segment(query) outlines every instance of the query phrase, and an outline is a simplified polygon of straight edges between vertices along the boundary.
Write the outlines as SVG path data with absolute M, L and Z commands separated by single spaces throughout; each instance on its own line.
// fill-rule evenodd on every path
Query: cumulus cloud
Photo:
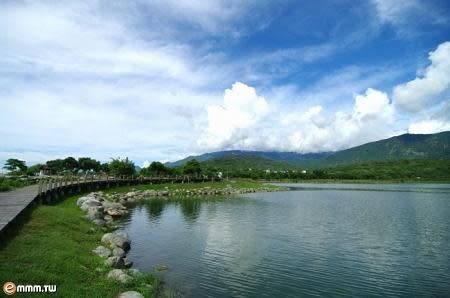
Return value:
M 237 83 L 225 92 L 223 106 L 215 105 L 207 107 L 208 115 L 208 126 L 199 142 L 203 150 L 228 149 L 275 150 L 305 152 L 333 151 L 375 140 L 391 135 L 392 133 L 387 125 L 393 121 L 394 109 L 386 93 L 370 88 L 366 90 L 365 94 L 355 96 L 353 108 L 350 112 L 338 111 L 331 114 L 320 105 L 312 106 L 304 110 L 287 110 L 281 106 L 276 107 L 272 106 L 262 97 L 258 96 L 254 88 L 241 83 Z
M 211 105 L 207 107 L 208 121 L 208 125 L 205 133 L 199 141 L 199 146 L 205 146 L 209 148 L 220 148 L 239 141 L 243 136 L 236 133 L 240 130 L 246 129 L 253 126 L 265 116 L 269 113 L 269 106 L 265 98 L 258 96 L 255 89 L 241 82 L 237 82 L 232 85 L 231 89 L 226 89 L 223 96 L 223 103 L 220 105 Z
M 446 42 L 439 45 L 435 51 L 429 53 L 429 58 L 431 63 L 424 72 L 423 77 L 417 77 L 413 80 L 395 87 L 393 91 L 393 97 L 397 106 L 411 112 L 415 112 L 419 111 L 436 99 L 436 97 L 445 91 L 450 87 L 450 42 Z

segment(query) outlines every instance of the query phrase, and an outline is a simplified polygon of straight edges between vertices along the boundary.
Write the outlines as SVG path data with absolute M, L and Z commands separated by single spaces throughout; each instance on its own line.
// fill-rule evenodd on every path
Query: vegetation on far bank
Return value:
M 249 179 L 254 180 L 299 182 L 304 181 L 346 181 L 350 182 L 375 181 L 397 182 L 410 181 L 420 182 L 425 181 L 450 181 L 450 158 L 442 159 L 414 159 L 367 162 L 325 167 L 318 169 L 310 169 L 295 165 L 272 161 L 267 163 L 267 159 L 248 156 L 233 155 L 200 162 L 194 159 L 187 160 L 185 164 L 171 168 L 160 162 L 154 161 L 147 167 L 142 169 L 136 166 L 132 160 L 116 158 L 107 163 L 102 163 L 91 158 L 85 157 L 76 159 L 72 157 L 47 161 L 45 164 L 39 164 L 28 167 L 25 162 L 17 159 L 9 159 L 3 167 L 8 170 L 8 178 L 0 177 L 0 191 L 6 191 L 29 184 L 26 178 L 35 177 L 40 173 L 61 177 L 66 176 L 106 175 L 119 177 L 123 176 L 164 177 L 185 176 L 201 178 L 208 180 L 233 179 Z
M 80 196 L 73 196 L 56 205 L 42 205 L 32 210 L 29 218 L 23 218 L 24 225 L 13 227 L 6 242 L 1 243 L 0 252 L 0 280 L 1 284 L 7 281 L 11 281 L 17 284 L 35 284 L 40 285 L 53 284 L 57 285 L 57 297 L 116 297 L 119 293 L 129 290 L 138 290 L 147 297 L 154 297 L 157 287 L 157 280 L 148 275 L 135 279 L 128 284 L 121 284 L 106 278 L 109 269 L 103 264 L 104 260 L 91 252 L 100 244 L 100 240 L 104 232 L 99 228 L 83 218 L 83 213 L 76 205 L 76 199 Z M 142 285 L 149 283 L 153 285 L 153 293 Z M 41 297 L 39 293 L 32 296 Z
M 105 190 L 106 193 L 119 193 L 128 192 L 131 190 L 139 191 L 152 190 L 160 191 L 161 190 L 166 190 L 170 192 L 177 190 L 190 191 L 194 193 L 199 190 L 206 189 L 214 190 L 219 191 L 223 191 L 227 189 L 242 190 L 251 189 L 255 191 L 276 190 L 282 189 L 278 186 L 261 181 L 257 181 L 246 179 L 231 179 L 229 180 L 223 180 L 214 182 L 210 181 L 194 183 L 186 183 L 182 184 L 178 183 L 148 184 L 135 185 L 131 187 L 127 186 L 121 187 Z
M 0 177 L 0 192 L 3 192 L 12 190 L 14 189 L 30 185 L 35 182 L 26 178 L 10 177 L 8 178 L 4 177 Z

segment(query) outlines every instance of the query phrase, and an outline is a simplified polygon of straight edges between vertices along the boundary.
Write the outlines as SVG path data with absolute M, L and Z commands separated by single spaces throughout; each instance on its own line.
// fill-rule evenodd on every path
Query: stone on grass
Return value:
M 127 258 L 123 258 L 125 268 L 130 268 L 133 264 L 133 262 Z
M 121 257 L 125 257 L 126 253 L 125 252 L 122 248 L 118 247 L 115 247 L 112 252 L 112 255 L 115 256 Z
M 112 233 L 108 233 L 104 234 L 101 240 L 101 242 L 109 244 L 113 247 L 119 247 L 125 250 L 129 250 L 131 241 L 129 239 L 128 235 L 124 232 L 114 232 Z
M 103 218 L 103 214 L 104 210 L 102 206 L 92 206 L 87 209 L 87 218 L 91 220 L 97 219 L 101 219 Z
M 122 283 L 127 283 L 131 281 L 132 281 L 133 278 L 127 274 L 124 270 L 120 269 L 113 269 L 108 273 L 107 277 L 114 280 L 118 281 Z
M 86 211 L 90 208 L 88 207 L 102 206 L 102 203 L 96 199 L 90 198 L 83 202 L 80 208 L 81 209 L 84 211 Z
M 77 201 L 77 204 L 80 208 L 84 202 L 90 199 L 95 199 L 95 197 L 91 195 L 87 195 L 87 196 L 80 197 Z
M 123 258 L 115 256 L 111 256 L 113 257 L 108 257 L 105 261 L 105 265 L 109 267 L 116 268 L 125 268 L 125 263 Z
M 142 272 L 137 269 L 133 269 L 135 268 L 131 269 L 128 270 L 131 275 L 137 277 L 141 277 L 143 275 Z
M 129 291 L 122 293 L 117 297 L 120 298 L 144 298 L 144 297 L 141 293 L 134 291 Z
M 103 258 L 106 258 L 110 256 L 111 255 L 111 251 L 110 249 L 103 246 L 98 246 L 93 252 Z
M 104 220 L 100 219 L 94 219 L 93 222 L 94 223 L 99 226 L 103 227 L 107 224 L 106 223 Z

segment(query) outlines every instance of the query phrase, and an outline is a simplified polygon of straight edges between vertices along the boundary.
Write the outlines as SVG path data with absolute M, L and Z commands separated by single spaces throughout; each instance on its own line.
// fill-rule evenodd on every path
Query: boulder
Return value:
M 123 258 L 115 256 L 111 256 L 113 257 L 108 257 L 105 261 L 105 265 L 109 267 L 116 268 L 125 268 L 125 263 Z
M 132 281 L 133 278 L 127 274 L 124 270 L 118 269 L 113 269 L 108 273 L 107 277 L 114 280 L 118 281 L 122 283 L 127 283 L 131 281 Z
M 105 209 L 111 209 L 109 208 L 116 209 L 122 209 L 126 210 L 126 207 L 121 204 L 117 202 L 103 201 L 102 204 Z
M 87 212 L 87 218 L 91 220 L 98 219 L 102 219 L 103 217 L 104 210 L 102 206 L 90 206 L 92 207 L 88 207 Z
M 107 215 L 104 216 L 104 220 L 107 222 L 112 222 L 113 221 L 113 217 L 107 214 Z
M 144 297 L 141 293 L 134 291 L 129 291 L 122 293 L 117 297 L 120 298 L 144 298 Z
M 142 272 L 137 269 L 130 269 L 128 270 L 131 275 L 137 277 L 141 277 L 143 275 Z
M 111 208 L 107 209 L 106 213 L 111 216 L 114 217 L 120 217 L 128 213 L 128 211 L 127 210 L 119 209 L 118 209 Z
M 111 255 L 111 251 L 110 249 L 103 246 L 98 246 L 93 252 L 103 258 L 106 258 L 110 256 Z
M 95 199 L 95 197 L 91 195 L 87 195 L 87 196 L 80 197 L 77 201 L 77 204 L 80 208 L 82 204 L 86 201 L 90 199 Z
M 118 247 L 115 247 L 112 251 L 112 255 L 115 256 L 121 257 L 125 257 L 126 253 L 125 252 L 122 248 Z
M 131 241 L 129 239 L 128 235 L 124 232 L 114 232 L 112 233 L 108 233 L 104 234 L 101 240 L 101 242 L 106 243 L 113 247 L 119 247 L 125 250 L 129 250 Z
M 123 258 L 125 268 L 130 268 L 133 264 L 133 262 L 127 258 Z
M 84 211 L 86 211 L 90 208 L 89 207 L 101 206 L 102 204 L 101 202 L 95 199 L 91 198 L 89 198 L 89 199 L 83 202 L 80 208 Z
M 102 227 L 106 226 L 106 222 L 102 219 L 94 219 L 92 222 L 97 225 L 101 227 Z

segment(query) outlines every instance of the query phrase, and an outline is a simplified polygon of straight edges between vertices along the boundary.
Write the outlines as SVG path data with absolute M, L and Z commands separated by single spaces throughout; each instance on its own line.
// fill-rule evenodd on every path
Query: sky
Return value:
M 89 156 L 104 161 L 119 157 L 129 157 L 141 166 L 153 161 L 174 161 L 192 154 L 231 149 L 285 151 L 305 153 L 339 150 L 405 133 L 432 133 L 450 130 L 450 1 L 438 0 L 296 1 L 175 0 L 79 1 L 2 0 L 0 7 L 0 164 L 10 157 L 26 160 L 28 165 L 56 158 Z

